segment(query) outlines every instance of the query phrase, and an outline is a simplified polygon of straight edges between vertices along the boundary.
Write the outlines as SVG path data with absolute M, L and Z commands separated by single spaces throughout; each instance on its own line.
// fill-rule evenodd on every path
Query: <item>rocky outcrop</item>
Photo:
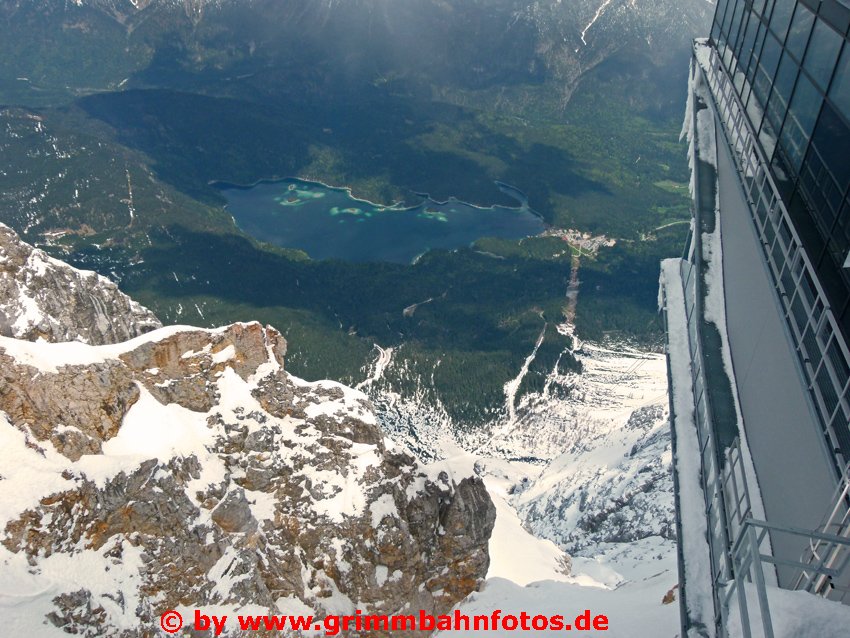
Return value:
M 157 635 L 160 614 L 169 609 L 215 608 L 220 613 L 313 611 L 317 617 L 363 610 L 368 613 L 445 612 L 479 585 L 489 566 L 487 547 L 496 510 L 479 478 L 454 479 L 424 467 L 381 435 L 370 403 L 363 394 L 332 382 L 307 383 L 289 375 L 282 366 L 286 343 L 276 330 L 252 322 L 214 330 L 164 328 L 123 344 L 95 347 L 79 344 L 32 343 L 0 337 L 0 564 L 6 573 L 3 583 L 19 583 L 12 618 L 38 625 L 44 619 L 44 635 L 118 636 L 128 638 Z
M 119 291 L 115 284 L 93 272 L 77 270 L 22 241 L 9 227 L 0 223 L 0 335 L 34 341 L 40 338 L 52 342 L 79 341 L 95 345 L 115 343 L 135 337 L 162 326 L 154 314 Z

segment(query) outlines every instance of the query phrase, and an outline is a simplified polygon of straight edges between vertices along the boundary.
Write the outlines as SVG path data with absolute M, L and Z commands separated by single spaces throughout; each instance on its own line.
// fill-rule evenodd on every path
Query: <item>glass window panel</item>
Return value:
M 850 161 L 848 161 L 847 149 L 850 149 L 850 130 L 827 101 L 823 105 L 821 114 L 812 137 L 812 141 L 827 168 L 836 179 L 839 190 L 843 192 L 850 183 Z
M 759 69 L 757 73 L 753 87 L 753 90 L 759 104 L 762 108 L 766 104 L 770 89 L 770 79 L 766 74 L 763 69 Z M 758 119 L 752 120 L 757 123 Z
M 842 228 L 844 236 L 850 241 L 850 204 L 845 202 L 844 206 L 839 214 L 839 226 Z
M 823 189 L 824 197 L 826 202 L 832 210 L 837 212 L 841 206 L 842 193 L 838 189 L 832 179 L 824 179 Z
M 731 47 L 725 47 L 722 52 L 721 58 L 725 67 L 730 73 L 734 71 L 735 67 L 733 55 L 733 51 Z
M 716 20 L 713 24 L 711 32 L 711 38 L 713 42 L 717 43 L 720 39 L 720 25 Z
M 820 15 L 836 28 L 839 33 L 846 33 L 850 24 L 850 8 L 847 7 L 833 0 L 822 2 L 819 11 Z
M 821 172 L 823 168 L 823 164 L 818 153 L 813 151 L 808 154 L 805 163 L 812 176 L 813 183 L 817 184 L 820 179 Z
M 807 137 L 810 136 L 818 116 L 822 100 L 821 95 L 805 75 L 801 74 L 797 82 L 791 103 L 790 110 Z
M 732 44 L 736 57 L 739 57 L 739 55 L 747 26 L 749 14 L 750 12 L 746 10 L 746 6 L 745 3 L 737 3 L 743 5 L 742 15 L 732 27 L 732 31 L 730 33 L 730 44 Z
M 738 55 L 739 63 L 746 69 L 751 55 L 759 22 L 757 18 L 750 16 L 745 30 L 744 35 L 741 39 L 738 51 Z
M 850 46 L 845 46 L 839 62 L 835 72 L 835 76 L 829 92 L 829 96 L 841 114 L 850 122 Z
M 729 44 L 734 47 L 737 39 L 744 8 L 745 8 L 745 2 L 737 1 L 739 2 L 735 2 L 734 10 L 727 10 L 727 25 L 725 29 L 728 36 Z
M 806 195 L 805 200 L 812 210 L 816 220 L 822 229 L 830 229 L 834 221 L 830 208 L 827 204 L 822 192 L 819 188 L 816 188 L 811 192 L 803 190 L 804 195 Z
M 776 144 L 776 136 L 775 131 L 766 117 L 762 124 L 759 134 L 759 140 L 767 157 L 772 157 Z
M 777 91 L 774 91 L 768 103 L 767 113 L 767 117 L 774 130 L 779 130 L 780 128 L 785 114 L 786 108 L 784 101 Z
M 772 222 L 775 227 L 779 220 L 782 216 L 782 210 L 781 206 L 779 202 L 776 198 L 772 198 L 772 204 L 769 210 L 769 216 Z
M 728 2 L 727 0 L 718 0 L 714 20 L 716 26 L 719 33 L 720 26 L 723 24 L 723 21 Z
M 744 16 L 741 20 L 741 29 L 738 33 L 738 37 L 735 41 L 735 55 L 740 61 L 741 55 L 744 51 L 744 44 L 747 40 L 747 35 L 752 29 L 753 36 L 755 36 L 755 30 L 759 20 L 750 17 L 750 11 L 744 11 Z M 750 45 L 752 45 L 752 40 L 750 40 Z
M 803 164 L 800 175 L 801 175 L 801 185 L 804 187 L 806 194 L 810 196 L 817 188 L 817 183 L 806 160 Z
M 818 20 L 815 25 L 804 61 L 804 67 L 811 75 L 815 81 L 824 91 L 827 87 L 842 43 L 842 38 L 822 20 Z
M 774 87 L 774 91 L 779 93 L 787 105 L 790 98 L 798 72 L 798 67 L 796 62 L 786 53 L 784 53 L 775 79 Z
M 778 226 L 778 233 L 784 247 L 790 247 L 792 239 L 792 234 L 787 222 L 784 218 L 780 218 Z
M 776 2 L 770 22 L 771 29 L 782 42 L 784 40 L 790 21 L 795 2 L 790 0 L 782 0 Z
M 748 117 L 751 122 L 756 124 L 762 120 L 763 112 L 760 102 L 755 93 L 751 91 L 748 99 L 746 103 L 746 109 Z
M 768 174 L 767 170 L 763 166 L 759 166 L 757 180 L 759 189 L 762 193 L 763 197 L 767 198 L 771 197 L 769 190 L 769 185 L 766 183 Z
M 735 72 L 733 82 L 734 87 L 737 94 L 741 96 L 743 92 L 744 82 L 745 77 L 740 69 Z
M 742 103 L 746 105 L 746 104 L 749 99 L 751 92 L 751 87 L 749 83 L 745 81 L 741 96 Z
M 759 62 L 760 66 L 763 68 L 768 77 L 772 78 L 775 72 L 781 53 L 781 47 L 779 43 L 772 34 L 768 34 L 765 39 L 763 50 Z
M 765 7 L 762 15 L 766 23 L 768 21 L 773 10 L 773 7 L 776 1 L 777 0 L 766 0 Z
M 815 189 L 815 195 L 811 199 L 816 218 L 823 229 L 828 232 L 832 227 L 836 218 L 836 214 L 834 211 L 834 207 L 830 205 L 820 189 Z M 831 179 L 827 181 L 831 183 Z
M 753 49 L 753 53 L 748 63 L 747 74 L 748 79 L 752 82 L 757 68 L 758 57 L 759 57 L 767 30 L 760 22 L 759 24 L 758 31 Z
M 848 252 L 848 245 L 846 240 L 841 233 L 835 233 L 830 239 L 827 244 L 827 251 L 835 264 L 843 264 Z
M 789 166 L 798 172 L 809 140 L 797 123 L 795 119 L 789 116 L 786 120 L 780 139 L 780 146 L 784 154 L 788 161 Z
M 814 20 L 814 16 L 811 11 L 802 4 L 798 2 L 794 15 L 786 42 L 786 49 L 791 52 L 798 61 L 802 60 L 805 49 Z
M 781 145 L 789 160 L 791 165 L 795 170 L 799 171 L 813 127 L 819 111 L 822 99 L 820 94 L 814 86 L 805 76 L 801 74 L 798 81 L 781 136 Z

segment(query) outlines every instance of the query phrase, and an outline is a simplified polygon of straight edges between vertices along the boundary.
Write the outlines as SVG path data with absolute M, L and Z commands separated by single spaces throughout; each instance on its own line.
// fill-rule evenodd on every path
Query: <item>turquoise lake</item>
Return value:
M 428 198 L 415 207 L 381 206 L 351 197 L 349 190 L 297 179 L 262 182 L 248 188 L 219 183 L 218 187 L 228 202 L 228 209 L 241 230 L 258 239 L 283 247 L 301 249 L 316 260 L 333 259 L 361 262 L 374 261 L 410 263 L 429 249 L 453 249 L 468 246 L 481 237 L 516 239 L 539 234 L 545 227 L 543 220 L 530 210 L 523 194 L 513 187 L 498 182 L 493 186 L 518 201 L 518 208 L 498 206 L 482 208 L 452 199 L 446 202 L 436 202 Z

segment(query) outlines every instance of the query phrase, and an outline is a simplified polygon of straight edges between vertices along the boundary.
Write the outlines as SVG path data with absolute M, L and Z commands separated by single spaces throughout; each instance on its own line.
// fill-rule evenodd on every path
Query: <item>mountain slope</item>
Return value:
M 0 606 L 8 634 L 57 637 L 70 634 L 132 638 L 153 635 L 165 609 L 213 608 L 223 613 L 313 612 L 317 615 L 347 613 L 392 613 L 406 609 L 445 612 L 475 588 L 487 573 L 495 509 L 480 479 L 426 468 L 382 435 L 371 404 L 363 394 L 332 382 L 307 383 L 288 374 L 282 366 L 287 343 L 276 330 L 250 322 L 212 330 L 183 327 L 162 328 L 118 344 L 48 343 L 0 337 Z M 29 251 L 29 268 L 49 273 L 35 289 L 26 278 L 10 278 L 14 298 L 29 300 L 30 291 L 60 294 L 69 280 L 79 285 L 79 306 L 65 318 L 64 334 L 83 334 L 108 288 L 102 281 Z M 30 304 L 32 325 L 49 325 L 38 304 Z M 114 317 L 107 310 L 99 317 L 122 325 L 134 316 Z M 141 325 L 149 328 L 149 315 L 140 312 Z

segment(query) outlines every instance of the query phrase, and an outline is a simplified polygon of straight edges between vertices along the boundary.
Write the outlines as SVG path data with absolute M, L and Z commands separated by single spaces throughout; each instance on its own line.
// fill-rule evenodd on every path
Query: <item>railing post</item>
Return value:
M 752 638 L 745 584 L 743 576 L 743 569 L 738 569 L 739 565 L 735 565 L 734 574 L 735 585 L 737 592 L 739 607 L 739 615 L 740 615 L 743 638 Z M 726 630 L 723 635 L 726 635 Z
M 746 527 L 746 531 L 748 538 L 748 542 L 754 559 L 754 575 L 763 626 L 765 634 L 765 638 L 774 638 L 774 635 L 767 594 L 760 551 L 760 543 L 757 539 L 753 526 L 747 522 Z

